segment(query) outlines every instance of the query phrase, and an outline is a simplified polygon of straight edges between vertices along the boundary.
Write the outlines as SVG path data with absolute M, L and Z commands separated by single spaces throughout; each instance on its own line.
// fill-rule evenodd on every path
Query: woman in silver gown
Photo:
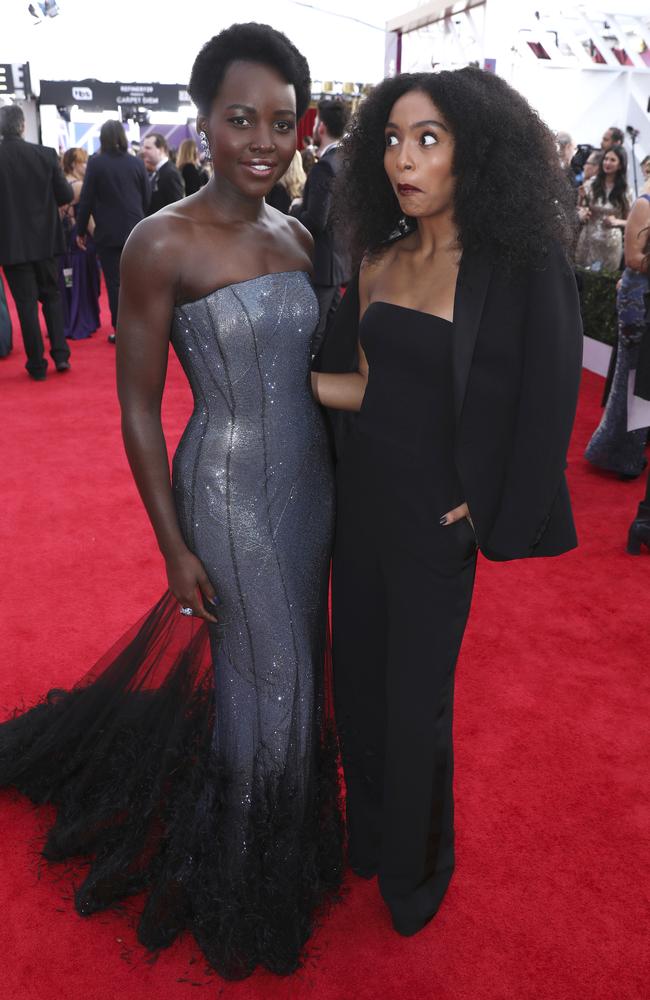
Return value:
M 85 916 L 140 892 L 146 894 L 137 934 L 147 948 L 165 947 L 184 929 L 192 931 L 210 964 L 227 978 L 245 977 L 259 964 L 281 975 L 295 970 L 317 914 L 340 886 L 342 837 L 334 740 L 329 724 L 331 700 L 325 674 L 328 578 L 333 518 L 333 483 L 323 419 L 309 387 L 310 342 L 319 318 L 309 276 L 311 239 L 297 222 L 266 206 L 264 196 L 288 167 L 296 147 L 296 124 L 310 97 L 308 64 L 287 38 L 265 25 L 235 25 L 207 43 L 196 58 L 190 86 L 204 143 L 213 150 L 214 177 L 202 190 L 138 225 L 124 251 L 118 338 L 118 382 L 127 455 L 168 569 L 169 591 L 72 691 L 51 691 L 41 705 L 0 725 L 0 782 L 59 807 L 43 853 L 51 861 L 81 855 L 91 859 L 74 901 Z M 195 407 L 174 457 L 171 483 L 159 413 L 170 340 L 192 387 Z
M 601 161 L 596 175 L 582 186 L 578 209 L 581 225 L 576 251 L 576 263 L 581 267 L 599 271 L 616 272 L 620 270 L 623 251 L 623 236 L 629 209 L 629 198 L 627 186 L 627 154 L 622 146 L 615 146 L 606 152 Z

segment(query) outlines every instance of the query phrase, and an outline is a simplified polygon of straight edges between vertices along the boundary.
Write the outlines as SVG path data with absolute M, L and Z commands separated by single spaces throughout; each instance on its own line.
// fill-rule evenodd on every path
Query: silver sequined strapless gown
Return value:
M 281 974 L 295 969 L 318 912 L 340 885 L 342 836 L 328 674 L 327 597 L 333 522 L 333 479 L 324 420 L 310 390 L 310 344 L 318 319 L 317 301 L 306 274 L 286 271 L 227 286 L 175 310 L 171 341 L 191 385 L 196 405 L 173 459 L 173 490 L 180 526 L 188 546 L 203 563 L 219 597 L 217 626 L 179 616 L 177 603 L 168 592 L 71 692 L 54 691 L 40 705 L 0 726 L 0 784 L 16 786 L 37 801 L 52 801 L 60 807 L 43 852 L 53 861 L 83 853 L 94 858 L 75 898 L 78 911 L 87 915 L 142 891 L 147 896 L 138 927 L 139 939 L 150 949 L 166 946 L 184 929 L 192 930 L 210 964 L 226 977 L 243 977 L 259 964 Z
M 333 526 L 333 483 L 323 418 L 312 397 L 308 374 L 310 341 L 318 319 L 317 301 L 304 272 L 265 276 L 221 289 L 176 311 L 171 341 L 191 384 L 196 407 L 173 459 L 173 481 L 177 512 L 188 547 L 201 559 L 218 595 L 220 628 L 210 629 L 217 686 L 216 747 L 246 789 L 257 754 L 263 754 L 269 767 L 283 766 L 290 753 L 306 781 L 311 763 L 308 750 L 313 741 L 315 685 L 322 660 L 329 564 Z

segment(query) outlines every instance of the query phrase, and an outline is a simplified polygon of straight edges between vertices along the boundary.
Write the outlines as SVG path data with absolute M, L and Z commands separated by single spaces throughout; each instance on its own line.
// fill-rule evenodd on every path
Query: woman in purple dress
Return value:
M 60 280 L 65 319 L 65 335 L 71 339 L 85 339 L 98 329 L 100 324 L 99 309 L 100 278 L 96 250 L 90 229 L 86 249 L 82 250 L 77 244 L 76 212 L 88 160 L 88 153 L 82 148 L 70 148 L 63 154 L 63 168 L 66 178 L 73 187 L 74 197 L 73 202 L 60 210 L 66 239 L 66 252 L 61 259 Z

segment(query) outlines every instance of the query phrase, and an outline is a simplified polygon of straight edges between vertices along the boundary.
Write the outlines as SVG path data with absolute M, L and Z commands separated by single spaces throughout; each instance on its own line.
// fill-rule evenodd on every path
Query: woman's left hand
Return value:
M 466 502 L 443 515 L 440 519 L 440 523 L 445 526 L 447 526 L 465 517 L 472 523 L 467 503 Z

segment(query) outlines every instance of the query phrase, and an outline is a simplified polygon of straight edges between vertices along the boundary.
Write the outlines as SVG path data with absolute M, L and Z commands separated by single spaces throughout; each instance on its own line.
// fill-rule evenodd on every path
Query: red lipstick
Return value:
M 409 184 L 397 184 L 398 193 L 401 195 L 407 195 L 417 193 L 422 193 L 421 189 Z

